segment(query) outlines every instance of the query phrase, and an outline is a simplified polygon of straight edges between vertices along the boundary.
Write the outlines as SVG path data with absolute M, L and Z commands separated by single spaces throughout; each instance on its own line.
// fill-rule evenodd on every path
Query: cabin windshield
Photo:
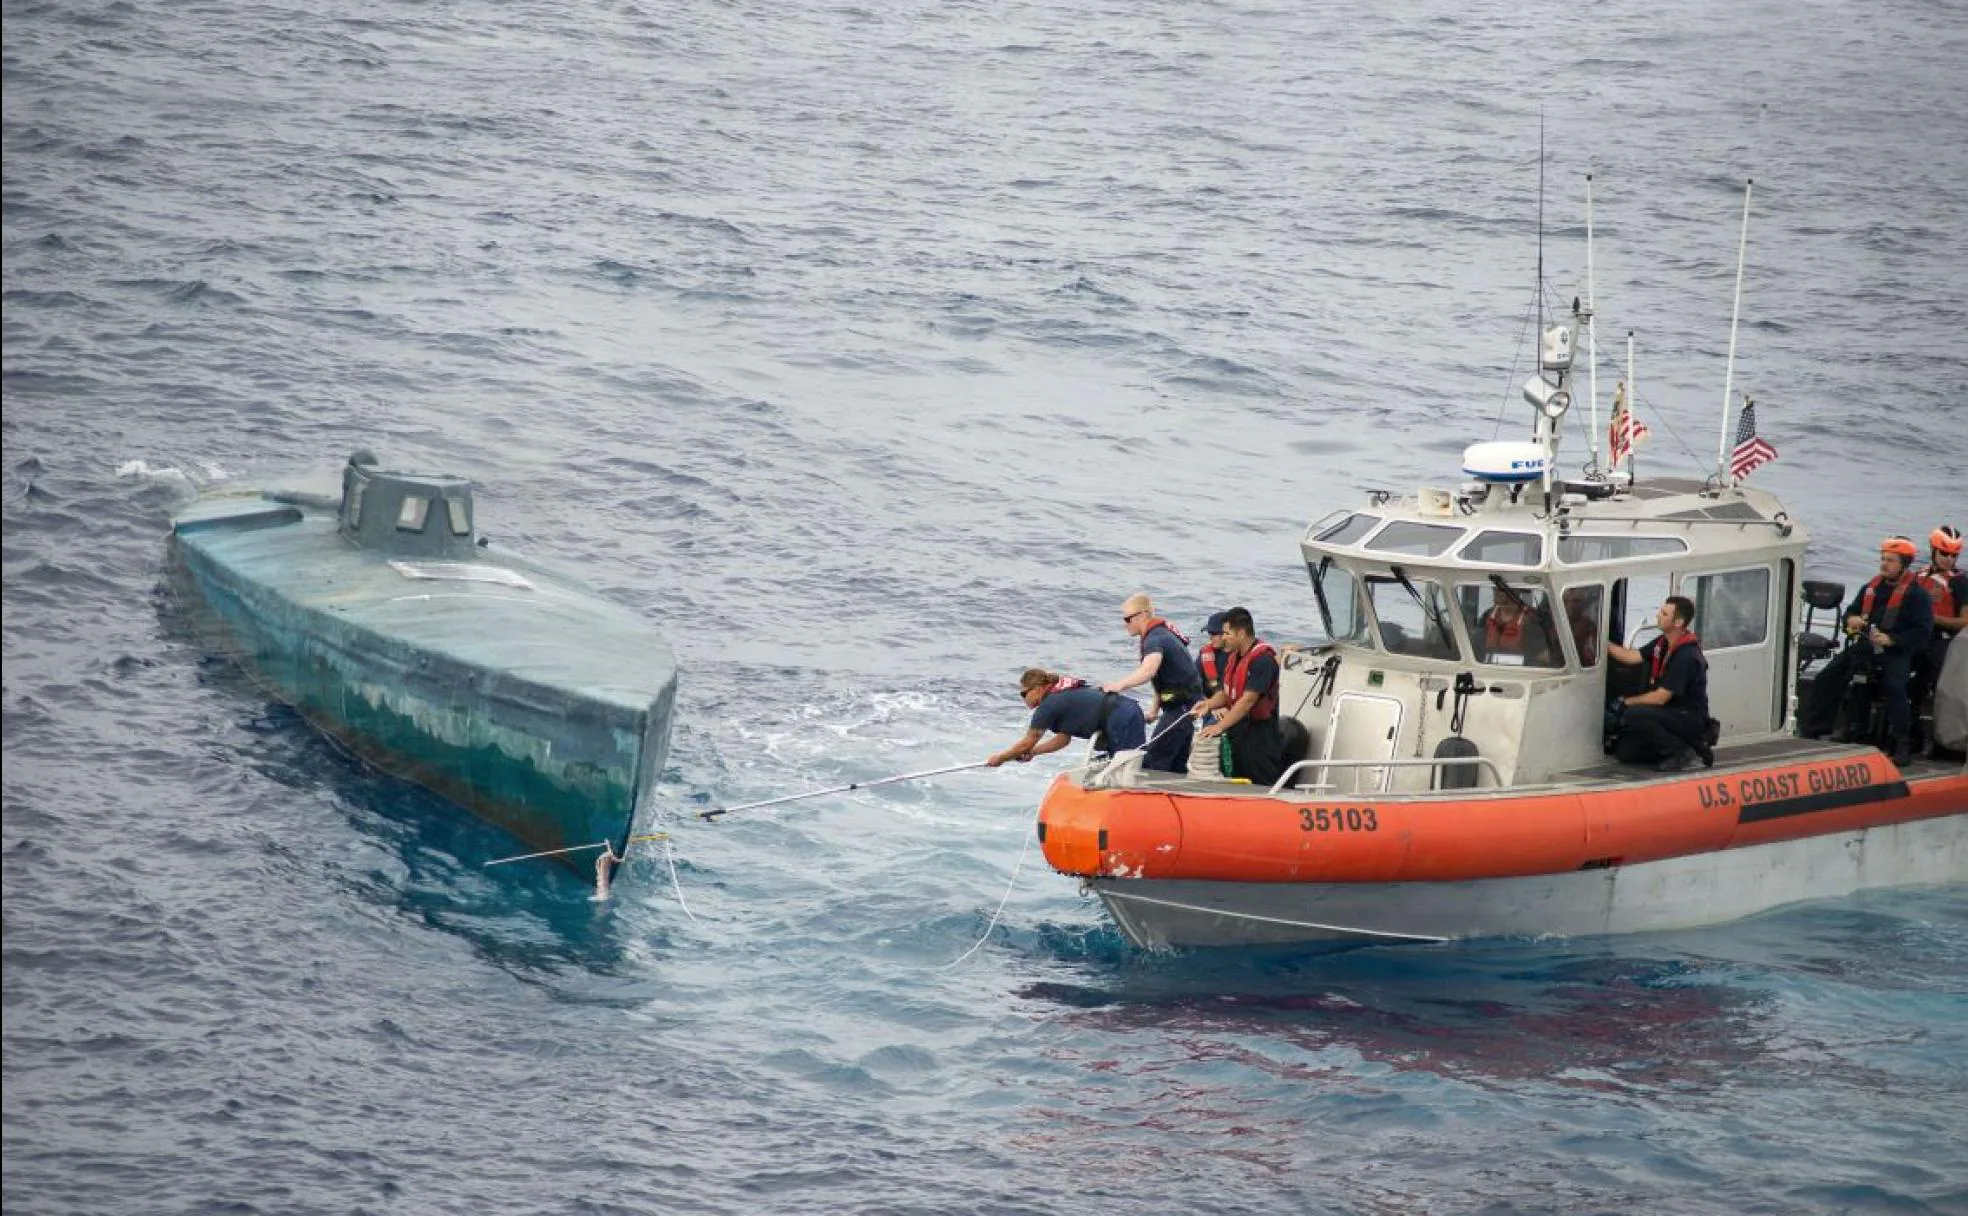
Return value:
M 1349 571 L 1333 563 L 1329 556 L 1307 565 L 1326 636 L 1335 642 L 1364 643 L 1367 636 L 1366 616 L 1361 605 L 1361 592 L 1357 581 Z
M 1430 578 L 1412 578 L 1396 566 L 1388 574 L 1367 576 L 1366 587 L 1382 648 L 1392 654 L 1455 661 L 1461 656 L 1450 619 L 1447 598 L 1439 583 Z
M 1500 575 L 1485 583 L 1465 582 L 1457 585 L 1457 598 L 1463 619 L 1479 661 L 1498 665 L 1560 668 L 1566 664 L 1554 625 L 1548 596 L 1541 587 L 1509 584 Z

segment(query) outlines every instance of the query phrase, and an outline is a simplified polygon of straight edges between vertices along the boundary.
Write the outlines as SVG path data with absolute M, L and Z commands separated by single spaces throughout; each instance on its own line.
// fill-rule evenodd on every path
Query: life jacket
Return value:
M 1486 647 L 1489 652 L 1521 652 L 1523 629 L 1526 614 L 1520 610 L 1515 620 L 1507 622 L 1501 620 L 1496 612 L 1493 610 L 1485 614 Z
M 1893 583 L 1891 592 L 1886 602 L 1884 613 L 1876 625 L 1881 631 L 1890 633 L 1897 620 L 1906 592 L 1917 581 L 1909 570 Z M 1870 621 L 1876 600 L 1876 593 L 1885 581 L 1883 576 L 1876 576 L 1866 585 L 1861 598 L 1860 615 Z
M 1204 690 L 1193 684 L 1178 684 L 1169 679 L 1169 674 L 1159 669 L 1153 679 L 1153 685 L 1158 702 L 1164 705 L 1188 704 L 1200 699 Z M 1147 637 L 1157 628 L 1167 629 L 1181 644 L 1186 655 L 1190 640 L 1173 627 L 1164 617 L 1153 617 L 1147 623 L 1139 640 L 1139 655 L 1145 658 L 1148 653 Z
M 1140 653 L 1144 658 L 1148 650 L 1146 642 L 1148 634 L 1158 627 L 1167 629 L 1181 642 L 1185 649 L 1189 646 L 1189 639 L 1173 627 L 1164 617 L 1154 617 L 1146 624 L 1140 639 Z
M 1259 641 L 1243 656 L 1229 655 L 1223 686 L 1230 705 L 1236 704 L 1244 694 L 1250 665 L 1258 655 L 1272 655 L 1276 653 L 1268 643 Z M 1275 681 L 1271 688 L 1258 699 L 1247 716 L 1253 720 L 1264 721 L 1274 716 L 1278 701 L 1278 687 Z
M 1674 652 L 1685 645 L 1698 644 L 1698 639 L 1694 631 L 1686 631 L 1670 644 L 1656 644 L 1649 647 L 1652 652 L 1650 671 L 1649 690 L 1659 687 L 1670 658 Z M 1664 636 L 1658 641 L 1665 642 Z
M 1922 567 L 1915 572 L 1915 579 L 1927 593 L 1932 601 L 1935 616 L 1953 616 L 1961 609 L 1954 599 L 1952 587 L 1953 575 L 1943 573 L 1931 565 Z
M 1206 691 L 1213 692 L 1220 688 L 1228 665 L 1227 661 L 1231 658 L 1226 651 L 1214 645 L 1205 645 L 1198 655 L 1198 668 L 1205 685 Z

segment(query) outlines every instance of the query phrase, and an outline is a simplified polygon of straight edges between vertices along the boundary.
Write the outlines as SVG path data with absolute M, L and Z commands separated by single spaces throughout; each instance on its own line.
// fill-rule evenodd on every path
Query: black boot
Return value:
M 1908 742 L 1903 736 L 1889 736 L 1882 744 L 1881 750 L 1885 752 L 1891 763 L 1900 768 L 1907 766 L 1912 760 L 1913 751 Z
M 1862 744 L 1871 742 L 1870 720 L 1871 716 L 1871 704 L 1869 699 L 1864 701 L 1848 703 L 1842 728 L 1835 737 L 1836 742 L 1851 744 Z
M 1672 755 L 1657 762 L 1655 767 L 1657 772 L 1668 773 L 1680 772 L 1693 767 L 1694 757 L 1689 748 L 1684 746 L 1678 750 Z

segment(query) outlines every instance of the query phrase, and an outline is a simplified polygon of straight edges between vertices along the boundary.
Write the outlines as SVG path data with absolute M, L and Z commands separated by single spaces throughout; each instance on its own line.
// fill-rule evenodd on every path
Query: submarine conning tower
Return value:
M 414 474 L 380 469 L 373 454 L 362 448 L 351 454 L 343 472 L 337 531 L 358 548 L 404 557 L 469 559 L 473 554 L 476 538 L 471 485 L 467 480 L 451 476 Z

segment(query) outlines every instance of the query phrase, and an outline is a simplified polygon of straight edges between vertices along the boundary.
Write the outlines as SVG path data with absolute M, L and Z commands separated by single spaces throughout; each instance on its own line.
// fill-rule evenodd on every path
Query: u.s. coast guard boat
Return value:
M 478 544 L 472 492 L 464 479 L 388 471 L 359 451 L 343 469 L 339 496 L 282 490 L 203 496 L 173 518 L 171 537 L 178 583 L 197 595 L 257 675 L 315 725 L 382 769 L 417 782 L 606 883 L 609 869 L 652 817 L 651 791 L 666 763 L 677 677 L 672 649 L 654 625 L 551 570 Z
M 1299 545 L 1328 642 L 1283 657 L 1277 710 L 1304 725 L 1310 747 L 1272 787 L 1142 772 L 1138 752 L 1059 775 L 1044 796 L 1037 829 L 1050 865 L 1082 879 L 1133 942 L 1153 947 L 1442 940 L 1495 935 L 1585 935 L 1719 923 L 1786 903 L 1884 885 L 1968 882 L 1968 771 L 1921 759 L 1898 768 L 1876 749 L 1804 740 L 1793 734 L 1799 664 L 1829 647 L 1801 627 L 1801 601 L 1835 606 L 1840 589 L 1802 580 L 1807 535 L 1773 496 L 1730 479 L 1634 481 L 1630 467 L 1580 484 L 1556 478 L 1561 423 L 1572 401 L 1574 352 L 1592 317 L 1574 301 L 1573 316 L 1547 329 L 1526 395 L 1536 415 L 1532 441 L 1479 444 L 1465 452 L 1465 480 L 1402 499 L 1382 494 L 1312 524 Z M 1672 593 L 1690 597 L 1707 660 L 1710 713 L 1721 724 L 1713 767 L 1667 773 L 1612 763 L 1603 749 L 1605 704 L 1626 670 L 1608 658 L 1607 643 L 1643 644 L 1658 606 Z M 1500 647 L 1485 615 L 1501 605 L 1514 620 L 1514 644 Z

